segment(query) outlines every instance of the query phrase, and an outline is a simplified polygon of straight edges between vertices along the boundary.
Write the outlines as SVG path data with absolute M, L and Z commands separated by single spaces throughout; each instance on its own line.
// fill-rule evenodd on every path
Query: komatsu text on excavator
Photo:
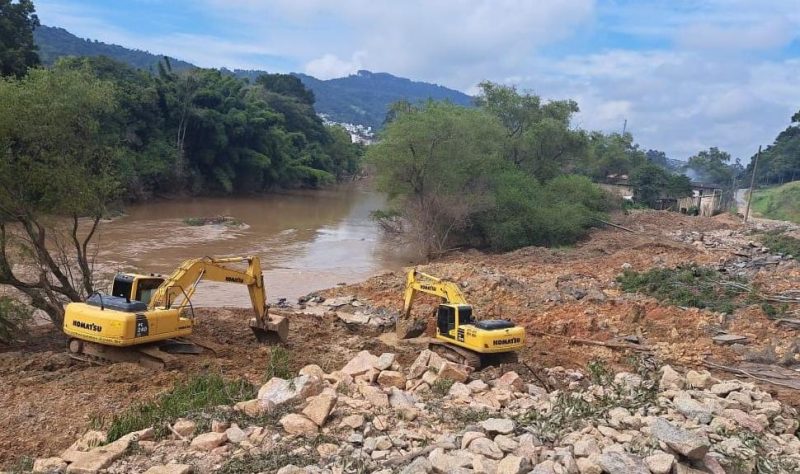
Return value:
M 260 342 L 285 341 L 288 336 L 288 320 L 282 316 L 270 315 L 259 257 L 243 257 L 213 258 L 209 257 L 187 260 L 166 279 L 160 276 L 122 273 L 116 274 L 110 295 L 93 294 L 83 303 L 71 303 L 66 306 L 63 330 L 70 338 L 68 345 L 71 354 L 74 358 L 116 362 L 123 361 L 137 362 L 157 368 L 166 367 L 173 359 L 168 353 L 198 353 L 201 349 L 190 342 L 179 339 L 191 335 L 194 324 L 194 310 L 191 304 L 191 298 L 201 280 L 242 284 L 247 286 L 255 314 L 249 325 Z M 247 268 L 243 271 L 230 267 L 239 263 L 247 263 Z
M 456 284 L 412 269 L 407 274 L 404 301 L 403 318 L 409 319 L 415 296 L 420 292 L 440 297 L 444 301 L 438 307 L 436 313 L 436 331 L 435 338 L 431 343 L 431 349 L 442 354 L 449 359 L 477 368 L 494 361 L 515 360 L 516 352 L 524 346 L 525 332 L 523 327 L 515 325 L 512 321 L 499 319 L 491 320 L 478 320 L 474 315 L 472 306 L 467 303 L 464 296 Z

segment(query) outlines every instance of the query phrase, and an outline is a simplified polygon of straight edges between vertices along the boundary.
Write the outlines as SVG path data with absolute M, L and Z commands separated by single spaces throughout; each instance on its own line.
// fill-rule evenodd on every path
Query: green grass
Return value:
M 228 226 L 237 227 L 243 224 L 241 221 L 233 217 L 227 216 L 215 216 L 213 217 L 188 217 L 183 220 L 184 224 L 190 226 L 218 225 L 223 224 Z
M 273 346 L 270 350 L 270 358 L 267 365 L 266 374 L 266 380 L 276 377 L 284 379 L 292 379 L 294 374 L 291 369 L 291 355 L 288 350 L 280 346 Z
M 641 273 L 629 270 L 625 270 L 617 279 L 624 291 L 643 293 L 673 305 L 708 309 L 725 313 L 730 313 L 742 304 L 738 300 L 743 291 L 727 285 L 726 282 L 745 283 L 744 279 L 725 277 L 719 272 L 711 268 L 692 266 L 680 266 L 674 269 L 656 268 Z
M 232 405 L 239 401 L 253 399 L 257 392 L 256 387 L 244 380 L 226 381 L 220 374 L 205 374 L 194 376 L 183 382 L 177 382 L 172 389 L 153 400 L 136 404 L 111 419 L 108 434 L 109 443 L 128 433 L 152 427 L 160 439 L 169 433 L 167 426 L 178 418 L 185 417 L 196 419 L 202 424 L 209 423 L 215 413 L 215 407 L 222 405 Z
M 754 193 L 751 205 L 752 211 L 766 218 L 790 221 L 796 223 L 800 223 L 800 181 L 795 181 L 780 186 L 757 190 Z
M 781 231 L 775 231 L 766 233 L 761 236 L 761 240 L 764 246 L 768 247 L 770 251 L 798 257 L 800 257 L 800 239 L 799 239 L 786 235 Z

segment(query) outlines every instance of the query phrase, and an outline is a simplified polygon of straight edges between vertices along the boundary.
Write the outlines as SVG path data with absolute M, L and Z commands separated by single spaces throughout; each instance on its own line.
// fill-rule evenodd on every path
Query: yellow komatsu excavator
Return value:
M 420 292 L 440 297 L 443 301 L 436 310 L 436 336 L 431 342 L 431 349 L 451 360 L 477 368 L 491 363 L 512 361 L 516 359 L 516 352 L 524 346 L 525 332 L 523 327 L 515 325 L 512 321 L 500 319 L 490 320 L 479 320 L 475 317 L 472 306 L 467 303 L 464 296 L 456 284 L 412 269 L 407 274 L 402 317 L 408 320 L 411 316 L 411 310 L 416 295 Z
M 93 294 L 84 303 L 71 303 L 66 306 L 63 330 L 69 337 L 68 349 L 73 357 L 85 360 L 118 362 L 123 361 L 136 362 L 156 368 L 168 367 L 175 359 L 168 353 L 198 353 L 202 350 L 194 344 L 180 339 L 191 335 L 195 320 L 191 299 L 201 280 L 242 284 L 247 286 L 255 314 L 249 325 L 260 342 L 285 341 L 288 336 L 288 320 L 283 317 L 269 314 L 259 257 L 241 257 L 214 258 L 209 257 L 187 260 L 167 278 L 151 275 L 120 273 L 115 276 L 110 295 Z M 247 267 L 243 272 L 229 265 L 246 263 Z

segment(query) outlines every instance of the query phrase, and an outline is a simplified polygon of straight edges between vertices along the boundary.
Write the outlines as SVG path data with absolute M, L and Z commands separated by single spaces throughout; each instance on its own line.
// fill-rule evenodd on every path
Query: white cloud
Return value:
M 305 72 L 310 75 L 320 79 L 327 79 L 341 77 L 349 75 L 357 71 L 362 68 L 362 60 L 365 54 L 362 52 L 353 53 L 351 60 L 343 60 L 333 54 L 326 54 L 310 61 L 305 66 Z

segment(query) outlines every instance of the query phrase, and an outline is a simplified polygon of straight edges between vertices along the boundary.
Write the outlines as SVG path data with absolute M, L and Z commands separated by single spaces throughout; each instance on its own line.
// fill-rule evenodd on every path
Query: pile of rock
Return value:
M 152 440 L 153 430 L 132 433 L 108 445 L 97 446 L 105 441 L 104 433 L 90 432 L 60 457 L 36 460 L 38 472 L 136 472 L 161 473 L 212 472 L 236 458 L 244 461 L 286 452 L 305 463 L 280 467 L 279 473 L 309 472 L 314 473 L 373 472 L 391 473 L 584 474 L 638 474 L 754 472 L 757 461 L 770 463 L 776 473 L 800 468 L 800 440 L 794 435 L 798 428 L 797 413 L 748 382 L 715 380 L 708 372 L 679 373 L 667 365 L 661 369 L 659 380 L 644 380 L 639 375 L 622 372 L 604 385 L 589 384 L 587 378 L 562 370 L 569 380 L 569 392 L 550 391 L 528 383 L 513 371 L 490 380 L 475 378 L 468 368 L 454 364 L 426 350 L 405 371 L 391 354 L 374 355 L 362 350 L 340 370 L 326 374 L 316 365 L 305 366 L 293 380 L 273 378 L 260 388 L 257 398 L 228 408 L 253 417 L 253 425 L 243 427 L 220 420 L 212 423 L 210 433 L 196 433 L 197 425 L 189 420 L 178 420 L 170 427 L 172 439 Z M 581 402 L 581 417 L 571 412 L 570 401 Z M 269 414 L 276 415 L 277 423 L 266 422 Z M 135 441 L 138 451 L 129 452 Z
M 351 295 L 328 298 L 313 294 L 300 298 L 297 305 L 291 307 L 294 311 L 320 316 L 332 315 L 344 324 L 351 325 L 367 326 L 379 330 L 384 330 L 393 326 L 397 317 L 397 313 L 373 307 Z

